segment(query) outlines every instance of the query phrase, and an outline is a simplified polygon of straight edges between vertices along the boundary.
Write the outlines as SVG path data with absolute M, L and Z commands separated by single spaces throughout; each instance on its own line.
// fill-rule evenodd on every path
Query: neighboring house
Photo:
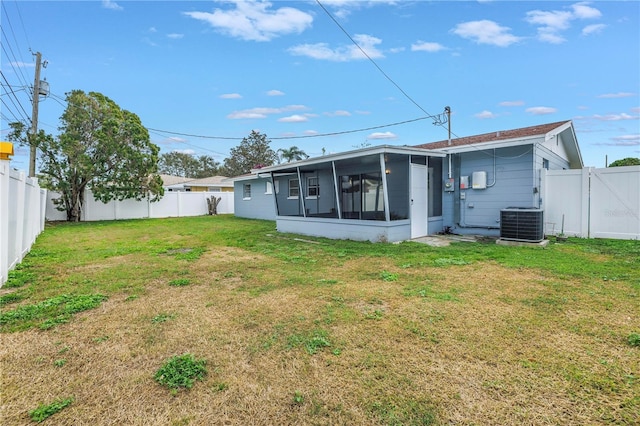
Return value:
M 500 210 L 510 207 L 540 208 L 542 202 L 540 194 L 541 169 L 559 169 L 582 168 L 582 160 L 571 120 L 518 129 L 491 133 L 410 147 L 384 146 L 372 147 L 252 170 L 252 174 L 231 179 L 235 184 L 235 214 L 241 217 L 275 219 L 278 231 L 333 238 L 378 241 L 400 241 L 445 231 L 499 236 Z
M 184 187 L 186 191 L 199 192 L 234 192 L 234 183 L 224 176 L 213 176 L 189 181 L 184 183 Z
M 159 174 L 163 182 L 163 186 L 166 191 L 183 191 L 184 189 L 183 184 L 194 179 L 178 176 L 169 175 L 163 174 Z
M 166 175 L 160 175 L 163 180 L 165 189 L 169 191 L 207 192 L 233 192 L 234 188 L 233 182 L 224 176 L 214 176 L 205 178 L 197 179 Z

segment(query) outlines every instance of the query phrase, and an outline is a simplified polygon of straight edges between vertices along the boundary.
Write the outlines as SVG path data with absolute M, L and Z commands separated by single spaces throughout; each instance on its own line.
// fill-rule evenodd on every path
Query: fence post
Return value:
M 0 142 L 0 288 L 7 281 L 8 277 L 9 258 L 8 251 L 9 237 L 8 239 L 9 225 L 9 195 L 10 163 L 9 158 L 13 153 L 13 144 L 6 142 Z

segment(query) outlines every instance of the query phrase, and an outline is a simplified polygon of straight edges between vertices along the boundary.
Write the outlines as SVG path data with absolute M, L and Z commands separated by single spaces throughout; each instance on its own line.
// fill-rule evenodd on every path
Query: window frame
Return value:
M 251 198 L 251 185 L 250 183 L 246 183 L 244 184 L 243 185 L 243 200 L 250 200 Z

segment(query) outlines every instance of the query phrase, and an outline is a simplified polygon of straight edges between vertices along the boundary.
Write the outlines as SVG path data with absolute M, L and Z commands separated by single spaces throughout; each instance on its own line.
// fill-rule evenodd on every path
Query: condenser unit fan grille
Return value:
M 507 240 L 531 242 L 539 242 L 544 239 L 543 220 L 543 210 L 532 208 L 521 208 L 512 207 L 505 209 L 501 209 L 500 234 L 501 239 Z

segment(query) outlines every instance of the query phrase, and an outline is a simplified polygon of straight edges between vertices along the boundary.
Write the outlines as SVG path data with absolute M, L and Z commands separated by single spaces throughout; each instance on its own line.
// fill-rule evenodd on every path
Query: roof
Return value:
M 192 180 L 192 178 L 188 178 L 179 176 L 168 175 L 164 174 L 160 174 L 164 186 L 170 186 L 187 182 Z
M 583 162 L 572 121 L 566 120 L 556 122 L 509 130 L 505 130 L 471 136 L 452 139 L 450 144 L 447 140 L 417 145 L 416 148 L 436 150 L 447 153 L 462 153 L 470 150 L 499 148 L 536 143 L 544 144 L 554 140 L 562 144 L 566 153 L 571 169 L 583 168 Z
M 228 186 L 230 187 L 234 184 L 225 176 L 210 176 L 212 177 L 207 177 L 199 179 L 192 179 L 187 182 L 184 182 L 186 186 Z
M 544 135 L 565 124 L 572 122 L 566 120 L 557 122 L 527 127 L 509 130 L 505 130 L 471 136 L 452 139 L 451 144 L 446 140 L 418 145 L 415 147 L 427 149 L 438 149 L 476 144 L 527 138 Z

